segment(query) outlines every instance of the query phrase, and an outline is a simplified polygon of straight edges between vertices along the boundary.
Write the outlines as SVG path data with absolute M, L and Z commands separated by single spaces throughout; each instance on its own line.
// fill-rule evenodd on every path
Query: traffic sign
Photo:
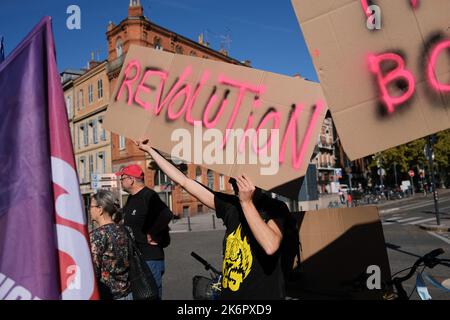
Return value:
M 92 174 L 91 176 L 91 180 L 96 181 L 115 181 L 117 180 L 117 176 L 113 173 L 111 174 Z
M 103 188 L 107 189 L 112 188 L 117 188 L 118 186 L 117 176 L 114 174 L 92 174 L 91 177 L 91 188 L 95 190 Z
M 117 188 L 118 186 L 118 185 L 117 181 L 96 181 L 92 180 L 91 183 L 91 188 L 94 189 L 102 189 L 113 188 Z
M 410 177 L 414 177 L 415 174 L 413 170 L 409 170 L 409 172 L 408 172 Z

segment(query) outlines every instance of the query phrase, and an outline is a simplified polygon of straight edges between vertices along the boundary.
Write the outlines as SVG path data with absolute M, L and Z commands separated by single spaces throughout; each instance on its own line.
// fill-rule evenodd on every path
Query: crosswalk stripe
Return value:
M 383 222 L 382 225 L 391 225 L 395 223 L 392 222 Z
M 434 202 L 434 200 L 429 200 L 425 202 L 414 203 L 398 207 L 402 211 L 416 209 L 423 207 L 432 206 Z M 450 201 L 450 199 L 442 199 L 444 200 L 439 200 L 439 204 L 440 202 L 442 204 L 447 202 Z
M 384 221 L 389 221 L 387 222 L 394 221 L 404 218 L 402 217 L 392 217 L 390 218 L 385 218 Z
M 448 239 L 439 235 L 434 232 L 427 232 L 431 235 L 449 244 L 450 244 L 450 239 Z
M 399 220 L 396 222 L 401 223 L 402 223 L 415 220 L 420 219 L 420 217 L 416 217 L 418 216 L 410 218 Z
M 437 219 L 435 218 L 426 218 L 428 219 L 418 220 L 420 221 L 414 221 L 407 224 L 414 225 L 430 221 Z

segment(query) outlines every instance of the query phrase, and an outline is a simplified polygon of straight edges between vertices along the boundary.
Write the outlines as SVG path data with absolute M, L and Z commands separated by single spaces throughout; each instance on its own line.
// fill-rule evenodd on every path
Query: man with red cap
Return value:
M 168 225 L 173 216 L 173 214 L 164 202 L 160 198 L 156 192 L 145 186 L 144 178 L 144 174 L 140 166 L 133 164 L 123 168 L 115 174 L 120 177 L 122 188 L 130 195 L 123 209 L 124 220 L 124 224 L 130 227 L 134 233 L 136 242 L 153 274 L 159 290 L 159 297 L 161 300 L 162 294 L 162 277 L 165 271 L 164 252 L 163 248 L 167 246 L 170 241 Z

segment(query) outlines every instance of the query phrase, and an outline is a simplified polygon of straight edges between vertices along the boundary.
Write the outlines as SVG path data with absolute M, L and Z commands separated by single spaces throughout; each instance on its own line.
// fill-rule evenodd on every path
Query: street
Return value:
M 392 275 L 401 270 L 412 266 L 417 258 L 437 248 L 443 248 L 445 252 L 440 258 L 450 258 L 450 233 L 430 231 L 419 228 L 420 224 L 435 221 L 433 196 L 425 197 L 418 195 L 413 198 L 391 201 L 382 204 L 379 208 Z M 220 220 L 215 220 L 216 231 L 213 229 L 212 214 L 206 214 L 200 217 L 191 218 L 191 232 L 187 231 L 187 225 L 183 225 L 184 221 L 177 221 L 172 227 L 172 243 L 166 250 L 166 271 L 163 282 L 163 300 L 173 300 L 192 299 L 192 276 L 197 275 L 208 276 L 209 272 L 205 271 L 201 264 L 191 257 L 190 252 L 194 251 L 210 263 L 217 269 L 221 270 L 221 255 L 224 230 Z M 450 217 L 450 191 L 440 191 L 440 201 L 441 221 L 448 224 Z M 425 271 L 440 281 L 450 278 L 450 265 L 445 266 L 439 265 L 433 269 Z M 450 300 L 450 295 L 433 287 L 428 285 L 429 292 L 433 299 Z M 412 291 L 415 285 L 415 276 L 405 283 L 404 287 L 408 294 Z M 420 299 L 415 291 L 410 298 L 415 300 Z

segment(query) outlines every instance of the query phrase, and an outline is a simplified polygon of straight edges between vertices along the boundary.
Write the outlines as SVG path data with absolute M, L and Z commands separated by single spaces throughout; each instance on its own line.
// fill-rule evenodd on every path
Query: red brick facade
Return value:
M 131 44 L 155 48 L 179 54 L 189 55 L 226 62 L 236 64 L 241 64 L 240 62 L 199 43 L 193 41 L 153 23 L 146 19 L 143 15 L 143 9 L 140 5 L 140 1 L 130 1 L 130 6 L 128 10 L 128 17 L 117 26 L 110 23 L 106 34 L 108 43 L 108 75 L 110 83 L 110 92 L 113 93 L 122 64 L 124 56 Z M 133 163 L 140 165 L 144 169 L 146 185 L 160 192 L 160 196 L 167 201 L 175 214 L 182 215 L 186 209 L 191 216 L 196 214 L 201 208 L 203 212 L 209 209 L 201 207 L 201 203 L 184 191 L 178 185 L 169 187 L 168 192 L 164 192 L 165 186 L 158 186 L 154 178 L 157 173 L 151 161 L 129 140 L 125 139 L 125 148 L 120 149 L 119 135 L 112 134 L 112 165 L 113 171 L 117 171 L 123 166 Z M 192 180 L 196 178 L 197 165 L 187 164 L 187 174 Z M 214 190 L 220 190 L 220 175 L 213 172 L 213 180 Z M 207 168 L 201 168 L 201 181 L 204 185 L 208 185 Z M 225 192 L 231 192 L 231 187 L 228 183 L 228 177 L 223 177 L 222 182 Z

